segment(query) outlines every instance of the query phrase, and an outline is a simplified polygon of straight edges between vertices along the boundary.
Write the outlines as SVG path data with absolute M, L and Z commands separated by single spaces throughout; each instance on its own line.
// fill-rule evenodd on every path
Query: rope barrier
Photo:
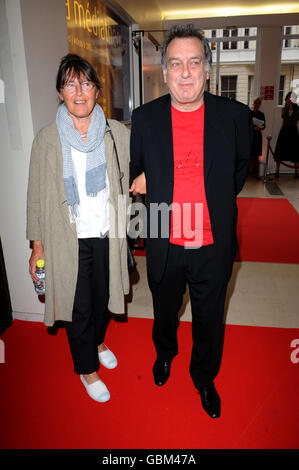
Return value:
M 271 136 L 269 136 L 267 137 L 269 144 L 269 148 L 275 161 L 280 163 L 290 168 L 296 169 L 299 168 L 299 164 L 295 165 L 291 165 L 286 163 L 278 158 L 273 151 L 270 144 Z
M 271 147 L 270 142 L 272 138 L 272 136 L 267 136 L 267 141 L 268 139 L 266 158 L 265 167 L 263 181 L 264 183 L 268 181 L 268 177 L 267 174 L 268 170 L 269 152 L 271 152 L 273 157 L 276 162 L 279 162 L 284 165 L 290 168 L 296 169 L 299 168 L 299 164 L 297 165 L 291 165 L 284 162 L 279 159 L 278 158 L 273 151 Z

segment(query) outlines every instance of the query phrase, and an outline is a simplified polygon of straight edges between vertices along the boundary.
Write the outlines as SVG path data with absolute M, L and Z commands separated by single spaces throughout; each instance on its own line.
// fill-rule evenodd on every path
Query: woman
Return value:
M 110 393 L 97 374 L 99 363 L 111 369 L 117 366 L 116 357 L 104 343 L 109 310 L 114 313 L 124 313 L 124 296 L 129 290 L 129 278 L 127 268 L 127 254 L 126 235 L 117 236 L 124 227 L 118 226 L 124 218 L 118 203 L 118 197 L 121 193 L 120 177 L 124 193 L 128 196 L 129 165 L 129 132 L 123 124 L 113 120 L 106 120 L 102 108 L 96 103 L 100 90 L 100 84 L 94 69 L 87 61 L 76 55 L 68 54 L 61 61 L 56 80 L 57 92 L 61 102 L 57 112 L 56 121 L 39 132 L 33 142 L 29 175 L 27 209 L 27 239 L 32 241 L 32 252 L 29 263 L 32 280 L 36 281 L 36 259 L 45 259 L 46 288 L 45 325 L 52 326 L 56 320 L 64 320 L 75 370 L 79 375 L 90 397 L 99 402 L 109 401 Z M 111 131 L 115 140 L 120 166 L 119 170 Z
M 279 160 L 291 162 L 298 166 L 294 171 L 294 177 L 299 178 L 298 170 L 299 162 L 299 135 L 297 125 L 298 120 L 299 122 L 299 106 L 294 102 L 296 97 L 295 92 L 289 92 L 285 98 L 285 105 L 282 111 L 282 115 L 283 123 L 280 131 L 278 137 L 275 150 L 275 155 Z M 279 178 L 280 162 L 276 160 L 276 170 L 275 177 Z
M 259 177 L 258 170 L 259 157 L 262 155 L 262 133 L 261 131 L 265 129 L 265 117 L 264 113 L 259 110 L 262 101 L 261 101 L 260 97 L 256 97 L 253 102 L 253 108 L 251 112 L 253 120 L 254 131 L 253 136 L 252 156 L 250 173 L 254 174 L 257 177 Z

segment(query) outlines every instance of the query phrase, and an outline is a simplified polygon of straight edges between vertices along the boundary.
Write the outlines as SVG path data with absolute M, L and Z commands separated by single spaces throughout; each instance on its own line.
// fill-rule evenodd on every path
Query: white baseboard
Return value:
M 15 312 L 12 312 L 13 319 L 21 320 L 24 321 L 39 322 L 43 322 L 44 320 L 44 314 L 36 313 Z

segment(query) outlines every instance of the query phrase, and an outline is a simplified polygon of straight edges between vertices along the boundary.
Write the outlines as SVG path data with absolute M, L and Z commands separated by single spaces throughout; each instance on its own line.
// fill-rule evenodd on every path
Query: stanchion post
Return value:
M 263 181 L 264 183 L 267 182 L 267 176 L 268 166 L 269 156 L 270 146 L 270 142 L 272 138 L 272 136 L 271 135 L 267 136 L 267 138 L 268 143 L 267 144 L 266 163 L 265 161 L 264 176 Z

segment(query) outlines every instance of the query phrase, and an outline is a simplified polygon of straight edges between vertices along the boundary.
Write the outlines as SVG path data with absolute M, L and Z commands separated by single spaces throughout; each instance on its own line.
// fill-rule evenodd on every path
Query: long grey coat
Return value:
M 56 320 L 71 321 L 78 269 L 78 242 L 75 223 L 71 223 L 66 197 L 63 179 L 63 161 L 60 141 L 56 123 L 53 123 L 40 131 L 34 139 L 31 155 L 27 199 L 27 228 L 26 235 L 28 240 L 41 240 L 45 255 L 46 295 L 44 323 L 48 326 L 52 326 Z M 109 280 L 110 295 L 108 308 L 112 312 L 118 314 L 124 313 L 124 294 L 129 293 L 129 277 L 127 267 L 127 245 L 124 227 L 126 223 L 127 217 L 124 210 L 119 210 L 118 197 L 121 193 L 119 171 L 111 137 L 106 127 L 105 137 L 106 161 L 110 192 L 110 225 L 115 223 L 115 231 L 109 231 L 109 261 L 110 265 Z M 122 124 L 114 120 L 108 120 L 111 129 L 116 143 L 121 170 L 124 175 L 122 179 L 123 190 L 128 202 L 129 176 L 129 146 L 130 134 L 128 129 Z

